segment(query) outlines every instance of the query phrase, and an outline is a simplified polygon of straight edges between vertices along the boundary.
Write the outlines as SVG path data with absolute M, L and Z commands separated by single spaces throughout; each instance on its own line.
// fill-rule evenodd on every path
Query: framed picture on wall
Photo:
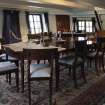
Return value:
M 70 16 L 68 15 L 56 15 L 56 20 L 57 32 L 59 31 L 64 32 L 70 32 Z

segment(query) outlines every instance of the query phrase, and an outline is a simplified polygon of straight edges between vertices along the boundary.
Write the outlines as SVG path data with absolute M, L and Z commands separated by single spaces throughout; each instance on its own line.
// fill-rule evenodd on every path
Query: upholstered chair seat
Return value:
M 7 62 L 0 62 L 0 72 L 2 72 L 6 71 L 4 72 L 8 71 L 9 71 L 9 72 L 13 70 L 18 69 L 18 67 L 14 64 L 16 63 L 12 63 L 9 61 L 5 61 Z
M 36 78 L 45 77 L 50 77 L 50 74 L 51 70 L 48 64 L 34 64 L 34 63 L 30 65 L 30 70 L 31 78 L 35 78 L 34 77 Z

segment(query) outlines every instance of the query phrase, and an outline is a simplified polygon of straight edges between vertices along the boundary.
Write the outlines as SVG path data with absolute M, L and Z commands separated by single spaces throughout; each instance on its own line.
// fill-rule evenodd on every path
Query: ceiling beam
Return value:
M 0 4 L 3 5 L 1 4 L 6 5 L 11 5 L 16 6 L 14 5 L 23 6 L 27 6 L 28 8 L 28 6 L 32 7 L 30 6 L 35 7 L 33 6 L 48 8 L 56 9 L 67 10 L 67 11 L 73 9 L 71 8 L 80 9 L 89 10 L 93 10 L 93 6 L 84 4 L 85 5 L 78 3 L 80 4 L 74 3 L 76 2 L 72 2 L 68 1 L 70 2 L 62 0 L 58 0 L 54 1 L 55 0 L 51 1 L 53 0 L 0 0 Z

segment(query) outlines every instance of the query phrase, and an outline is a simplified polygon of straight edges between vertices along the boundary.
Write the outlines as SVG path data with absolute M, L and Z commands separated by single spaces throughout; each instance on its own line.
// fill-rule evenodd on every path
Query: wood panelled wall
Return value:
M 65 32 L 69 32 L 70 30 L 70 19 L 69 15 L 56 15 L 56 21 L 57 31 Z

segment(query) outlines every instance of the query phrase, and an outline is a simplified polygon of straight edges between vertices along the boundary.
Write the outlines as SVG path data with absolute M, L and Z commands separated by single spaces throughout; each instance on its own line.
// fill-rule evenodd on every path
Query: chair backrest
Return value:
M 29 79 L 30 77 L 30 65 L 32 60 L 45 60 L 45 59 L 49 61 L 49 64 L 51 68 L 50 75 L 52 76 L 53 75 L 53 71 L 54 63 L 53 64 L 55 57 L 56 59 L 57 49 L 58 48 L 53 48 L 49 49 L 23 49 L 24 55 L 24 59 L 27 59 L 28 61 L 28 67 L 27 65 L 28 69 L 27 70 Z
M 100 48 L 105 48 L 105 37 L 97 37 L 97 44 L 98 44 Z
M 75 53 L 76 57 L 80 57 L 85 58 L 85 57 L 87 54 L 88 49 L 87 48 L 86 40 L 82 40 L 84 41 L 75 41 Z
M 49 60 L 54 59 L 57 52 L 57 48 L 46 48 L 44 49 L 23 49 L 24 55 L 24 59 L 31 60 L 45 60 L 43 59 Z

